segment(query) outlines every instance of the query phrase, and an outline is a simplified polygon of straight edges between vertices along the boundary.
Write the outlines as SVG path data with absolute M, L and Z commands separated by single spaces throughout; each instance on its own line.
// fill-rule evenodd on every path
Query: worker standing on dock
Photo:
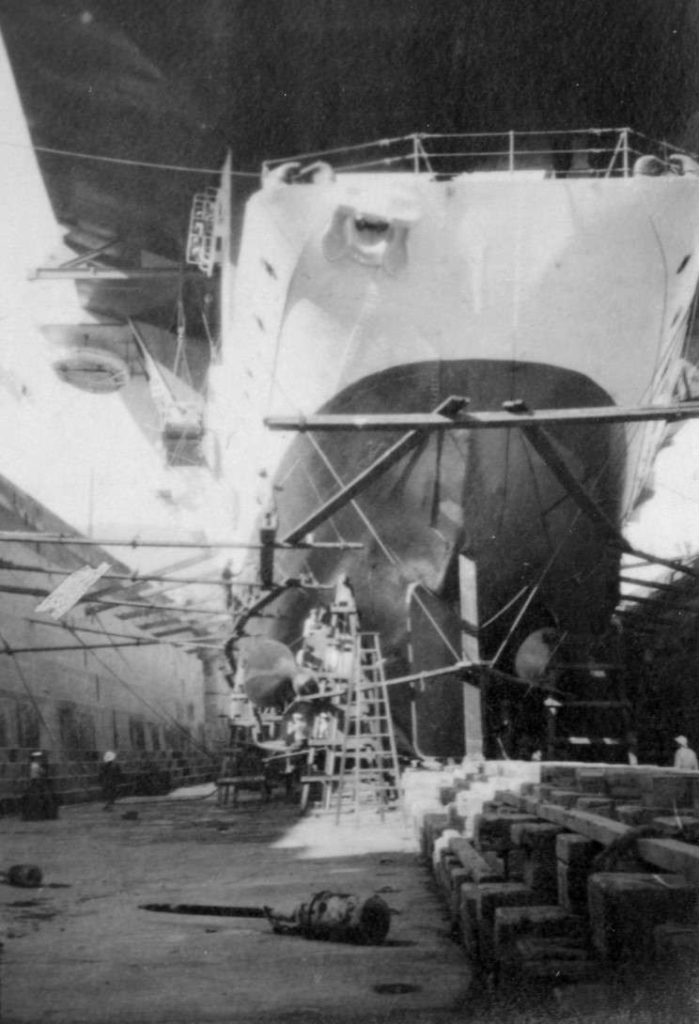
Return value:
M 49 820 L 58 818 L 58 803 L 50 781 L 48 764 L 43 751 L 36 751 L 31 755 L 29 767 L 29 782 L 22 800 L 22 814 L 23 820 Z
M 687 738 L 682 735 L 675 737 L 675 742 L 678 746 L 674 760 L 674 768 L 683 771 L 699 771 L 699 764 L 695 751 L 689 748 Z
M 310 709 L 306 703 L 296 707 L 292 712 L 285 725 L 285 743 L 288 750 L 288 755 L 285 760 L 284 775 L 287 796 L 291 796 L 295 782 L 300 778 L 301 768 L 301 760 L 299 756 L 308 749 L 311 732 L 311 718 Z
M 102 792 L 103 799 L 105 800 L 104 810 L 112 810 L 119 793 L 119 788 L 122 775 L 120 766 L 116 762 L 116 753 L 113 751 L 108 751 L 104 754 L 102 764 L 99 773 L 99 780 Z

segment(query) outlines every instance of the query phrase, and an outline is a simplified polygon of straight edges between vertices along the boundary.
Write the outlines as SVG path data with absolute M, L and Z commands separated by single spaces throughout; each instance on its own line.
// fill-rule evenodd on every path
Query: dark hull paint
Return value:
M 363 493 L 355 506 L 347 506 L 316 532 L 316 539 L 362 541 L 361 551 L 284 554 L 277 567 L 279 577 L 309 569 L 318 580 L 327 584 L 346 572 L 355 589 L 363 629 L 380 631 L 389 676 L 450 663 L 460 656 L 458 556 L 462 552 L 477 563 L 480 622 L 486 623 L 525 587 L 537 587 L 536 596 L 500 664 L 510 671 L 517 644 L 530 631 L 547 623 L 572 632 L 595 633 L 605 628 L 615 603 L 617 560 L 599 529 L 580 510 L 518 431 L 497 430 L 450 433 L 442 438 L 433 435 Z M 537 364 L 465 360 L 398 366 L 352 385 L 325 406 L 324 412 L 410 412 L 431 410 L 452 393 L 469 397 L 471 410 L 498 409 L 505 400 L 521 397 L 532 409 L 610 404 L 610 399 L 597 385 L 573 372 Z M 279 536 L 283 536 L 397 439 L 398 434 L 330 434 L 313 438 L 301 435 L 292 442 L 276 477 L 283 490 Z M 615 427 L 587 425 L 551 429 L 564 460 L 613 521 L 618 519 L 625 466 L 624 431 Z M 410 693 L 393 694 L 394 713 L 407 731 L 414 717 L 413 739 L 423 754 L 458 757 L 464 750 L 461 682 L 445 680 L 425 688 L 410 713 Z M 287 594 L 276 606 L 277 617 L 258 628 L 292 644 L 314 597 L 298 591 Z M 426 588 L 440 625 L 431 644 L 423 621 L 411 662 L 408 656 L 408 589 L 413 582 Z M 482 633 L 482 656 L 493 657 L 521 605 L 517 602 Z

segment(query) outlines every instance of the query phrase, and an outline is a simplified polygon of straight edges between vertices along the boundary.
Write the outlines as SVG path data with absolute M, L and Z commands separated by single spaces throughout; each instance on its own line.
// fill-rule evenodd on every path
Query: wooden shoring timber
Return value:
M 0 655 L 13 656 L 19 654 L 37 654 L 49 652 L 57 652 L 77 650 L 82 651 L 89 651 L 97 649 L 115 649 L 127 647 L 139 647 L 157 645 L 164 641 L 156 639 L 139 638 L 129 642 L 114 643 L 110 642 L 103 643 L 77 644 L 53 645 L 16 648 L 8 647 L 4 649 L 0 648 Z
M 283 541 L 284 545 L 294 545 L 298 543 L 311 532 L 360 494 L 408 453 L 424 442 L 424 436 L 420 430 L 412 430 L 405 434 L 366 468 L 341 488 L 339 492 L 329 499 L 286 535 Z M 456 416 L 466 404 L 466 400 L 458 397 L 451 397 L 438 406 L 434 414 L 449 422 L 449 417 Z
M 182 621 L 179 617 L 171 616 L 161 616 L 157 619 L 140 624 L 136 623 L 138 629 L 150 631 L 168 626 L 181 625 Z
M 609 700 L 599 699 L 592 699 L 588 700 L 584 700 L 566 701 L 563 706 L 565 709 L 587 707 L 596 708 L 632 708 L 632 702 L 626 699 Z
M 627 629 L 629 633 L 633 633 L 639 636 L 647 637 L 652 640 L 656 640 L 664 635 L 661 629 L 661 623 L 655 623 L 655 625 L 649 622 L 641 623 L 632 618 L 625 624 L 624 629 Z
M 181 624 L 175 627 L 164 630 L 159 628 L 155 629 L 151 627 L 148 631 L 154 637 L 159 638 L 171 636 L 184 633 L 191 633 L 195 638 L 197 634 L 195 628 L 191 625 L 183 625 Z
M 214 550 L 260 550 L 262 545 L 258 543 L 230 540 L 214 541 L 191 541 L 123 539 L 90 539 L 86 537 L 28 531 L 0 530 L 0 542 L 27 544 L 59 544 L 105 548 L 109 547 L 148 548 Z M 272 546 L 277 549 L 283 550 L 295 548 L 306 550 L 314 549 L 345 550 L 356 550 L 362 547 L 361 543 L 348 541 L 322 542 L 299 541 L 294 543 L 282 542 L 275 542 Z
M 639 556 L 646 563 L 661 565 L 699 580 L 699 571 L 676 561 L 647 553 L 630 545 L 617 525 L 569 468 L 558 447 L 556 440 L 544 429 L 546 425 L 627 422 L 658 420 L 672 421 L 699 417 L 699 402 L 680 406 L 625 408 L 609 407 L 531 411 L 520 401 L 504 403 L 502 412 L 464 412 L 469 400 L 465 397 L 452 396 L 430 413 L 400 414 L 326 414 L 306 416 L 277 416 L 264 418 L 265 425 L 272 430 L 307 431 L 384 431 L 409 430 L 386 453 L 290 533 L 284 542 L 299 544 L 304 536 L 368 486 L 379 475 L 432 432 L 451 430 L 504 428 L 519 429 L 571 498 L 583 512 L 622 553 Z
M 646 605 L 654 607 L 660 611 L 669 612 L 687 612 L 693 614 L 698 614 L 699 608 L 691 607 L 691 602 L 698 599 L 695 597 L 690 597 L 684 602 L 678 600 L 673 602 L 665 595 L 657 597 L 651 597 L 640 595 L 624 595 L 621 600 L 622 604 L 626 602 L 641 605 Z
M 132 633 L 123 633 L 105 628 L 96 628 L 59 621 L 53 621 L 30 618 L 26 620 L 43 628 L 51 627 L 61 629 L 78 638 L 78 634 L 87 633 L 94 634 L 110 640 L 110 644 L 114 639 L 133 641 L 142 638 Z M 194 634 L 195 640 L 167 641 L 167 645 L 190 647 L 213 642 L 220 646 L 223 641 L 214 634 L 203 634 L 197 633 L 190 627 L 185 628 Z M 153 633 L 149 642 L 155 642 L 155 638 L 158 634 Z M 145 632 L 149 632 L 149 627 L 140 627 Z M 181 631 L 186 631 L 184 626 Z
M 614 614 L 620 616 L 626 621 L 644 623 L 659 627 L 663 626 L 667 627 L 677 622 L 677 614 L 685 610 L 680 608 L 676 609 L 660 608 L 654 614 L 651 609 L 642 608 L 616 608 Z
M 547 821 L 560 825 L 606 846 L 633 831 L 631 827 L 602 816 L 579 810 L 565 808 L 551 804 L 537 802 L 535 798 L 525 798 L 524 802 L 528 811 Z M 693 845 L 674 839 L 640 838 L 637 842 L 639 853 L 642 859 L 663 870 L 683 875 L 691 883 L 699 885 L 699 846 Z
M 518 402 L 511 402 L 504 411 L 460 412 L 457 416 L 451 417 L 440 412 L 375 414 L 366 413 L 271 416 L 265 418 L 265 425 L 274 430 L 289 431 L 371 431 L 416 430 L 424 432 L 476 429 L 510 429 L 548 425 L 574 425 L 588 423 L 626 423 L 664 420 L 672 422 L 699 417 L 699 403 L 688 403 L 681 405 L 638 407 L 620 407 L 612 406 L 533 410 L 520 407 Z M 464 408 L 468 400 L 460 398 Z
M 659 631 L 666 631 L 681 627 L 688 621 L 693 621 L 699 611 L 680 607 L 672 609 L 660 608 L 653 614 L 653 609 L 644 607 L 631 609 L 616 609 L 615 614 L 620 616 L 625 626 L 634 629 L 637 623 L 644 624 Z
M 669 583 L 662 581 L 648 581 L 628 575 L 622 572 L 619 577 L 619 581 L 641 586 L 646 589 L 670 592 L 677 592 L 680 580 L 673 583 Z M 686 580 L 681 582 L 686 584 Z

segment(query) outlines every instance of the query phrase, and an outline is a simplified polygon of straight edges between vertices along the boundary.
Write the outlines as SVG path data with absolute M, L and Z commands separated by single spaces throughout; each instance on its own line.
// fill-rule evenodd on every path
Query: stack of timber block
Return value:
M 630 968 L 663 977 L 699 952 L 699 774 L 638 766 L 505 762 L 489 762 L 434 773 L 431 802 L 426 781 L 406 778 L 407 806 L 412 812 L 425 862 L 430 865 L 448 911 L 452 933 L 481 972 L 502 986 L 524 980 L 556 986 L 563 1005 L 575 985 L 594 1000 L 599 987 Z M 411 800 L 410 793 L 420 791 L 418 800 Z

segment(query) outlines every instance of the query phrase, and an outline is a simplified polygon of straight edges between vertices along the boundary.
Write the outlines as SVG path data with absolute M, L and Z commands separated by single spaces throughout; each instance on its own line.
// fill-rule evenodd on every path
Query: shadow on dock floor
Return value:
M 4 865 L 22 862 L 40 864 L 46 885 L 29 893 L 2 884 L 0 896 L 3 911 L 2 1020 L 24 1022 L 46 1019 L 76 1022 L 273 1021 L 335 1022 L 450 1021 L 465 1004 L 471 973 L 462 952 L 450 940 L 443 911 L 416 854 L 416 844 L 400 822 L 365 815 L 358 826 L 333 823 L 318 815 L 299 819 L 297 806 L 276 800 L 262 806 L 255 798 L 243 801 L 237 810 L 217 807 L 213 799 L 126 801 L 107 813 L 97 804 L 63 808 L 59 821 L 23 822 L 9 817 L 0 821 Z M 146 902 L 220 905 L 267 905 L 286 912 L 320 889 L 357 893 L 381 892 L 395 912 L 388 943 L 378 947 L 356 947 L 274 934 L 266 920 L 148 913 L 138 907 Z

